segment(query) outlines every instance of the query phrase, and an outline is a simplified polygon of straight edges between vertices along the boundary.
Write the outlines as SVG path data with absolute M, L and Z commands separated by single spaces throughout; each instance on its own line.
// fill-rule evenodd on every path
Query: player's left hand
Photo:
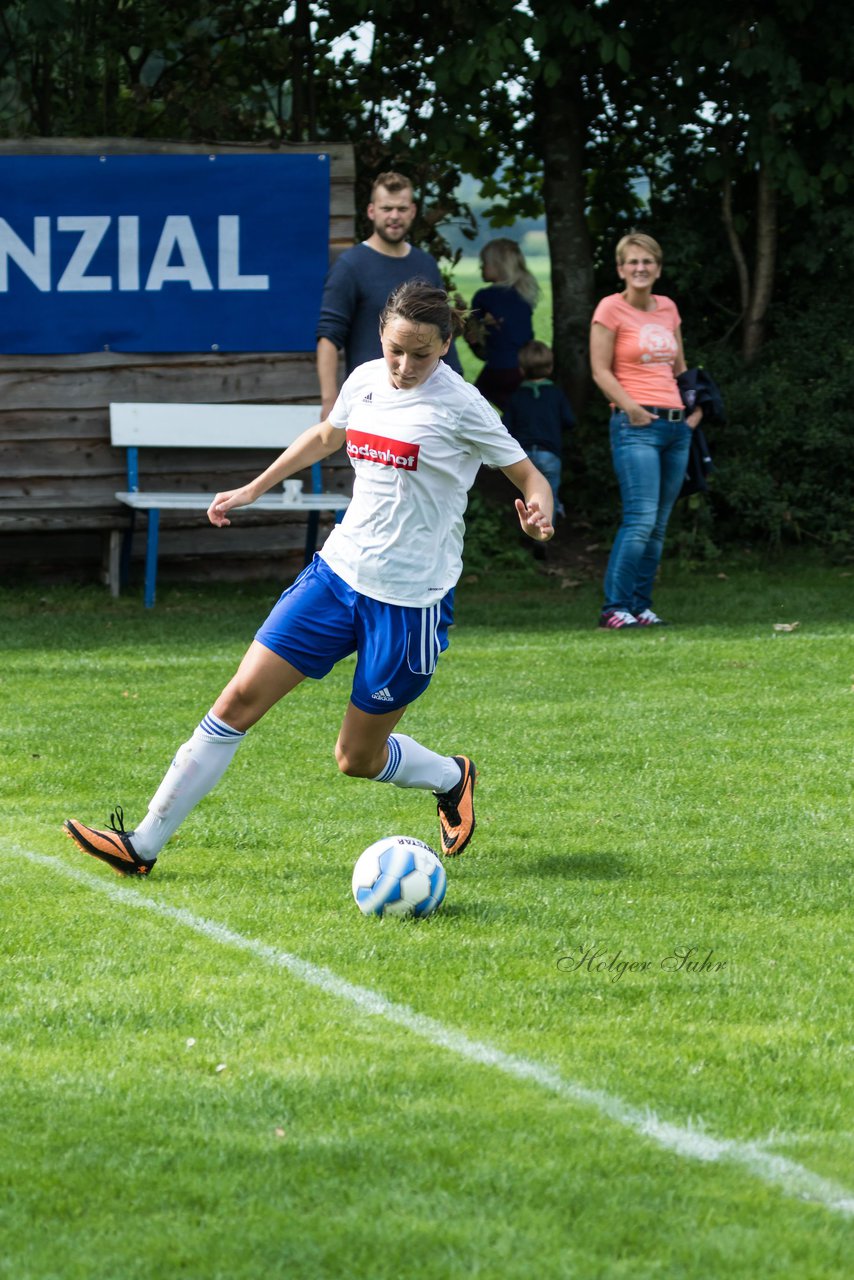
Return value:
M 536 499 L 527 504 L 524 500 L 516 498 L 515 505 L 522 530 L 528 536 L 537 541 L 544 542 L 550 540 L 554 535 L 555 530 L 550 517 L 544 513 Z

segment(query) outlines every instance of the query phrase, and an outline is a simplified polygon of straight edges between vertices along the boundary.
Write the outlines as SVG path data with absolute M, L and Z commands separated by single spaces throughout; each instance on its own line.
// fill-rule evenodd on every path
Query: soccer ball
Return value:
M 446 889 L 446 871 L 436 852 L 422 841 L 398 834 L 379 840 L 365 849 L 355 864 L 352 881 L 352 891 L 357 904 L 364 914 L 427 917 L 442 903 Z

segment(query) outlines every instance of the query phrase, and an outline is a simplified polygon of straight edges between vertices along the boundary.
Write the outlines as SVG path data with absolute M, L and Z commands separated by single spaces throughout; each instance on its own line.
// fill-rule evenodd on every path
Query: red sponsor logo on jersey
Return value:
M 346 443 L 347 456 L 354 460 L 358 459 L 409 471 L 417 470 L 420 445 L 407 443 L 370 433 L 348 429 Z

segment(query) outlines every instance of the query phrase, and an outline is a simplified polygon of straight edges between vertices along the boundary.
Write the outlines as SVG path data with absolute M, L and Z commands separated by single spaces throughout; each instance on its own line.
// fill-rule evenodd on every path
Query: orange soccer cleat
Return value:
M 442 853 L 453 856 L 463 853 L 475 829 L 475 817 L 473 803 L 473 794 L 476 778 L 476 768 L 473 762 L 465 756 L 454 756 L 462 771 L 460 782 L 447 793 L 436 793 L 437 809 L 440 821 Z
M 131 842 L 132 833 L 125 832 L 122 806 L 117 806 L 116 811 L 110 815 L 110 831 L 95 829 L 73 820 L 66 820 L 63 826 L 65 834 L 71 838 L 82 851 L 106 863 L 118 874 L 124 876 L 147 876 L 155 864 L 156 858 L 146 860 L 138 856 Z

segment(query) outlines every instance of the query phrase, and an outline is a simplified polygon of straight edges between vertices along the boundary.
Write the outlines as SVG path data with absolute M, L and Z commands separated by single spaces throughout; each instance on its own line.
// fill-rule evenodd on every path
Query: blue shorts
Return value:
M 338 661 L 354 652 L 358 654 L 351 695 L 352 703 L 367 713 L 383 714 L 406 706 L 427 689 L 441 653 L 448 647 L 448 629 L 453 620 L 453 589 L 440 601 L 425 607 L 399 606 L 375 600 L 352 589 L 317 555 L 283 594 L 254 638 L 310 678 L 322 679 Z

